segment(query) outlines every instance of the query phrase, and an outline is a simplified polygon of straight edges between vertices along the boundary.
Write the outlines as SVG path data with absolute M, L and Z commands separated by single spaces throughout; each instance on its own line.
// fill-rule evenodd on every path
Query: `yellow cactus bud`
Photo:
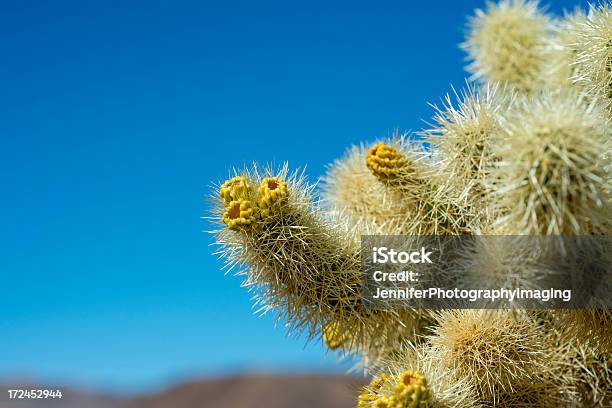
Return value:
M 334 350 L 338 349 L 345 345 L 349 339 L 346 332 L 341 332 L 339 326 L 337 322 L 332 322 L 324 325 L 322 329 L 323 335 L 323 339 L 326 345 L 329 349 Z
M 405 371 L 399 376 L 398 381 L 395 387 L 395 392 L 394 396 L 397 401 L 397 407 L 415 408 L 419 407 L 427 401 L 429 397 L 429 392 L 426 379 L 420 372 L 414 371 Z
M 385 375 L 384 373 L 376 377 L 372 380 L 368 386 L 363 388 L 358 397 L 358 408 L 368 408 L 372 407 L 372 403 L 381 399 L 375 394 L 384 384 L 387 379 L 386 373 Z
M 255 221 L 256 217 L 255 207 L 251 200 L 233 200 L 227 205 L 227 209 L 224 213 L 222 217 L 223 222 L 231 229 L 238 230 L 251 224 Z
M 410 370 L 393 377 L 394 381 L 390 382 L 384 373 L 374 379 L 369 386 L 363 389 L 358 398 L 358 408 L 374 407 L 375 408 L 414 408 L 425 407 L 430 402 L 430 393 L 428 385 L 424 375 L 418 371 Z
M 373 379 L 369 385 L 369 388 L 374 391 L 379 389 L 387 379 L 386 373 L 385 375 L 384 373 L 379 376 Z
M 370 148 L 366 156 L 366 164 L 369 170 L 380 180 L 384 182 L 397 182 L 410 164 L 407 159 L 403 154 L 393 147 L 383 143 L 379 143 Z
M 258 203 L 262 216 L 267 217 L 270 213 L 272 208 L 279 206 L 286 202 L 288 197 L 288 192 L 287 183 L 282 178 L 276 177 L 263 178 L 258 190 Z
M 225 204 L 227 207 L 233 200 L 248 200 L 252 195 L 254 191 L 253 187 L 247 178 L 243 176 L 237 176 L 228 180 L 222 184 L 220 188 L 219 193 Z
M 359 393 L 358 399 L 357 408 L 367 408 L 371 407 L 371 403 L 376 400 L 376 397 L 369 392 L 368 390 L 364 389 Z
M 377 408 L 395 408 L 397 404 L 393 397 L 382 397 L 377 399 L 374 403 L 374 407 Z

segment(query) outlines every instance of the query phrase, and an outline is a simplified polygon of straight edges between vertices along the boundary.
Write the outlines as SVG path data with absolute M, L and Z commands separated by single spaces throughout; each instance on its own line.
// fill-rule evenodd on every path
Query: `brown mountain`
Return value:
M 72 390 L 64 389 L 64 397 L 60 400 L 8 400 L 5 395 L 0 395 L 0 408 L 209 408 L 352 408 L 356 406 L 356 397 L 359 388 L 365 381 L 356 377 L 325 375 L 246 375 L 242 376 L 196 381 L 182 384 L 156 394 L 124 399 Z M 0 387 L 0 391 L 6 395 L 6 387 Z
M 126 404 L 123 408 L 249 408 L 354 408 L 356 404 L 356 397 L 358 389 L 364 382 L 358 379 L 344 376 L 324 376 L 316 375 L 288 376 L 259 375 L 255 376 L 244 376 L 184 384 L 157 395 L 134 399 Z

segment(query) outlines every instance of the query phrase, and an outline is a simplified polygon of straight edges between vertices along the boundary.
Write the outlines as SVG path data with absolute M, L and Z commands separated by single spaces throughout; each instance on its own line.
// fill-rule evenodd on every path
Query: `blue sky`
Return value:
M 256 161 L 263 163 L 288 161 L 292 167 L 307 166 L 312 182 L 351 144 L 387 136 L 395 130 L 420 130 L 433 111 L 426 103 L 438 101 L 454 85 L 462 86 L 464 55 L 458 48 L 466 17 L 482 1 L 282 2 L 252 1 L 42 2 L 20 1 L 0 4 L 0 161 L 2 230 L 0 241 L 0 376 L 27 376 L 121 390 L 140 390 L 188 376 L 259 370 L 341 370 L 320 346 L 289 338 L 271 319 L 254 317 L 249 297 L 237 278 L 223 275 L 210 247 L 209 225 L 199 217 L 206 215 L 211 184 L 226 177 L 230 167 Z M 574 2 L 555 2 L 552 11 L 573 7 Z

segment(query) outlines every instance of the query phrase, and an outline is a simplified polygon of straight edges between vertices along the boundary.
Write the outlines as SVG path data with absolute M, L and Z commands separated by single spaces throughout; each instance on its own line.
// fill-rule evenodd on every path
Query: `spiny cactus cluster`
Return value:
M 471 60 L 467 70 L 473 75 L 465 90 L 446 98 L 436 110 L 431 127 L 415 134 L 397 135 L 374 144 L 351 147 L 345 156 L 331 165 L 320 190 L 288 167 L 235 170 L 236 176 L 218 186 L 213 198 L 218 252 L 227 262 L 227 268 L 243 275 L 262 312 L 273 310 L 286 326 L 345 354 L 362 357 L 363 368 L 374 379 L 356 398 L 357 407 L 397 408 L 418 407 L 612 407 L 612 315 L 609 309 L 567 310 L 428 310 L 422 309 L 372 310 L 361 303 L 361 236 L 367 234 L 420 235 L 609 235 L 612 231 L 611 165 L 612 75 L 612 3 L 594 4 L 560 18 L 545 14 L 536 2 L 528 0 L 503 0 L 478 11 L 470 18 L 467 37 L 463 45 Z M 517 258 L 492 245 L 471 247 L 469 262 L 483 273 L 474 280 L 496 279 L 507 275 L 519 282 L 529 280 L 529 269 L 518 265 Z M 609 297 L 610 282 L 604 282 L 601 290 Z M 606 263 L 610 264 L 609 248 L 603 248 Z

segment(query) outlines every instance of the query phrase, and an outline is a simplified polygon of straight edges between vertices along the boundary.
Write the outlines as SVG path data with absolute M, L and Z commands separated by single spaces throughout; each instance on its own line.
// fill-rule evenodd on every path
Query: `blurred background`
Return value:
M 485 2 L 329 1 L 292 2 L 252 1 L 51 1 L 2 2 L 0 14 L 0 198 L 0 378 L 0 407 L 47 406 L 6 399 L 7 386 L 62 387 L 69 396 L 48 406 L 109 407 L 125 402 L 148 407 L 257 406 L 262 390 L 275 390 L 266 397 L 268 406 L 352 406 L 359 376 L 344 376 L 351 362 L 338 363 L 338 356 L 327 354 L 321 344 L 304 345 L 304 338 L 288 337 L 280 321 L 254 315 L 250 298 L 239 277 L 225 276 L 212 248 L 211 226 L 205 219 L 212 184 L 227 178 L 231 167 L 256 162 L 305 167 L 313 183 L 352 144 L 388 136 L 395 131 L 420 130 L 433 114 L 428 102 L 436 103 L 448 92 L 463 85 L 465 57 L 458 45 L 462 40 L 467 16 Z M 555 14 L 574 6 L 577 2 L 555 1 L 548 9 Z M 248 401 L 227 400 L 239 390 Z

